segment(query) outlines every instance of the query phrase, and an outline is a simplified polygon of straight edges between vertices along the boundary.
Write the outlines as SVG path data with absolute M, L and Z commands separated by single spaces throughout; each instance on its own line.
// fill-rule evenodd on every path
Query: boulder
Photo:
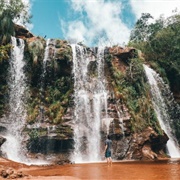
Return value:
M 153 159 L 157 158 L 158 155 L 154 152 L 153 152 L 151 148 L 151 144 L 149 142 L 145 143 L 145 144 L 142 149 L 142 154 L 144 159 Z
M 119 46 L 117 46 L 109 48 L 109 53 L 117 57 L 119 58 L 117 59 L 122 59 L 123 61 L 127 61 L 129 58 L 133 58 L 135 55 L 135 48 L 131 47 L 127 47 L 123 48 Z
M 15 169 L 9 168 L 0 168 L 0 179 L 2 176 L 3 180 L 4 178 L 9 179 L 17 179 L 22 178 L 26 176 L 28 175 L 26 175 L 21 171 L 16 171 Z
M 150 126 L 140 133 L 136 133 L 133 135 L 131 140 L 129 144 L 130 144 L 130 146 L 126 156 L 127 159 L 138 159 L 136 160 L 144 159 L 148 159 L 153 160 L 159 157 L 164 157 L 166 156 L 164 152 L 163 154 L 161 153 L 165 151 L 164 150 L 164 149 L 168 140 L 168 136 L 165 133 L 162 135 L 157 134 Z

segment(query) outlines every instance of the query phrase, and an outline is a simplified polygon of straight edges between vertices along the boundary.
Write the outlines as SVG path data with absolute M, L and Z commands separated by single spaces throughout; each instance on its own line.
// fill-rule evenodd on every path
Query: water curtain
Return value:
M 180 156 L 180 152 L 178 144 L 176 139 L 174 135 L 173 134 L 173 130 L 171 127 L 171 122 L 172 120 L 170 114 L 169 108 L 166 101 L 165 96 L 162 95 L 162 90 L 169 91 L 170 91 L 168 86 L 166 85 L 165 84 L 162 79 L 154 70 L 150 68 L 146 65 L 144 65 L 145 72 L 151 89 L 152 98 L 154 109 L 155 111 L 161 127 L 165 132 L 168 135 L 169 139 L 167 143 L 167 147 L 169 154 L 172 158 L 179 158 Z M 174 102 L 167 102 L 172 104 Z M 171 94 L 167 95 L 170 96 L 170 95 Z
M 94 55 L 85 48 L 79 45 L 71 45 L 73 53 L 73 65 L 74 87 L 74 105 L 75 103 L 74 112 L 74 152 L 72 156 L 72 161 L 79 162 L 85 162 L 100 161 L 101 159 L 100 150 L 101 152 L 101 137 L 100 133 L 101 123 L 102 118 L 107 117 L 107 97 L 108 93 L 105 86 L 106 82 L 104 75 L 104 49 L 102 48 L 98 49 L 97 55 Z M 90 72 L 91 64 L 96 64 L 96 72 L 92 75 Z
M 8 76 L 9 98 L 9 112 L 6 118 L 7 128 L 7 132 L 5 136 L 7 140 L 3 145 L 2 148 L 2 152 L 6 152 L 7 158 L 16 161 L 24 161 L 24 154 L 25 149 L 23 146 L 23 137 L 21 133 L 25 123 L 26 113 L 26 106 L 27 90 L 26 77 L 24 71 L 25 64 L 24 57 L 24 40 L 20 39 L 17 39 L 14 37 L 11 38 L 13 47 L 11 51 L 11 56 L 9 62 L 10 64 L 8 72 Z

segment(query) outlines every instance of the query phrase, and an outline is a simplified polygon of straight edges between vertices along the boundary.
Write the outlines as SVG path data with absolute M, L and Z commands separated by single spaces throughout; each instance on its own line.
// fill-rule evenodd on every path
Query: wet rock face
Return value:
M 5 127 L 1 126 L 0 127 L 0 148 L 1 146 L 6 140 L 7 139 L 2 136 L 3 135 L 6 133 L 7 129 Z
M 113 159 L 121 160 L 125 158 L 126 155 L 130 145 L 129 146 L 130 140 L 130 138 L 129 138 L 125 137 L 127 138 L 123 138 L 120 140 L 114 140 L 113 143 Z
M 168 138 L 166 134 L 162 135 L 161 136 L 156 133 L 155 132 L 151 127 L 147 127 L 143 132 L 139 133 L 135 133 L 130 141 L 130 145 L 126 155 L 127 160 L 128 159 L 139 159 L 137 160 L 144 159 L 150 159 L 152 160 L 162 156 L 166 157 L 165 156 L 164 152 L 163 154 L 161 153 L 165 151 L 164 150 L 164 149 L 168 140 Z
M 167 157 L 164 152 L 166 144 L 168 140 L 167 134 L 159 135 L 150 127 L 149 127 L 145 129 L 140 133 L 136 133 L 129 136 L 124 136 L 119 139 L 113 139 L 113 159 L 117 159 L 119 160 L 126 159 L 131 160 L 129 159 L 140 160 L 154 160 L 158 158 L 162 158 Z
M 6 138 L 0 136 L 0 147 L 6 140 Z
M 38 128 L 33 125 L 28 125 L 25 130 L 26 132 L 29 136 L 29 138 L 27 142 L 27 148 L 30 153 L 40 153 L 44 154 L 59 153 L 68 152 L 72 150 L 73 148 L 73 132 L 70 124 L 68 125 L 64 123 L 69 123 L 69 119 L 63 120 L 67 122 L 62 123 L 64 124 L 59 125 L 50 125 L 45 123 L 41 123 L 41 126 Z
M 115 56 L 124 61 L 126 61 L 130 58 L 136 57 L 135 56 L 135 48 L 131 47 L 127 47 L 123 48 L 118 46 L 116 47 L 109 48 L 109 53 Z
M 173 91 L 175 100 L 179 103 L 177 104 L 180 104 L 180 91 L 175 89 L 174 87 L 175 90 Z
M 102 134 L 110 133 L 112 135 L 113 143 L 113 159 L 154 159 L 160 155 L 160 153 L 164 148 L 168 139 L 168 138 L 165 134 L 161 136 L 156 134 L 153 129 L 149 127 L 140 133 L 132 134 L 131 127 L 131 118 L 128 109 L 122 100 L 123 98 L 122 93 L 114 92 L 115 95 L 108 100 L 108 118 L 102 119 L 103 123 Z M 62 99 L 59 107 L 64 108 L 64 110 L 60 116 L 58 123 L 64 125 L 59 128 L 52 129 L 50 133 L 47 129 L 47 124 L 54 123 L 50 121 L 56 117 L 50 117 L 57 112 L 50 109 L 50 97 L 46 97 L 46 104 L 44 108 L 47 118 L 36 117 L 35 122 L 44 121 L 45 127 L 40 127 L 38 132 L 40 132 L 37 138 L 35 133 L 31 133 L 33 139 L 30 139 L 28 146 L 28 151 L 35 153 L 60 153 L 65 151 L 69 151 L 73 149 L 73 116 L 72 118 L 74 104 L 70 105 L 72 103 L 64 103 L 66 99 L 69 102 L 68 95 L 66 98 Z M 71 48 L 67 42 L 62 40 L 51 40 L 49 46 L 49 61 L 46 68 L 46 82 L 49 88 L 50 84 L 55 90 L 55 83 L 57 88 L 64 96 L 71 87 L 69 84 L 71 84 L 72 60 L 72 52 Z M 31 79 L 33 83 L 39 76 L 39 72 L 41 72 L 42 60 L 44 50 L 45 42 L 44 40 L 36 38 L 28 31 L 21 26 L 15 25 L 16 37 L 25 38 L 28 44 L 33 46 L 32 51 L 34 62 L 38 61 L 37 76 Z M 112 63 L 114 63 L 120 71 L 125 72 L 129 59 L 135 56 L 135 48 L 128 48 L 114 47 L 105 49 L 105 53 L 110 54 L 115 57 Z M 89 54 L 91 61 L 88 67 L 90 73 L 92 77 L 96 75 L 97 62 L 93 60 L 95 59 L 93 54 L 97 52 L 97 48 L 93 51 L 89 50 Z M 33 52 L 35 46 L 36 51 L 39 47 L 39 52 L 34 55 Z M 68 77 L 69 81 L 67 86 L 67 79 L 63 77 Z M 122 114 L 119 118 L 118 110 Z M 109 66 L 108 66 L 105 72 L 107 73 Z M 67 110 L 72 106 L 70 112 Z M 64 80 L 58 78 L 60 77 L 64 78 Z M 55 100 L 59 101 L 60 97 Z M 43 94 L 47 95 L 49 92 Z M 38 81 L 37 82 L 37 89 L 38 87 Z M 110 89 L 110 92 L 114 90 Z M 32 66 L 34 67 L 35 62 Z M 103 111 L 102 114 L 106 112 Z M 38 106 L 37 101 L 36 104 Z
M 58 153 L 68 152 L 72 150 L 73 148 L 73 141 L 72 139 L 62 140 L 46 136 L 48 137 L 43 137 L 33 140 L 30 141 L 28 145 L 28 148 L 29 152 L 34 153 L 41 153 L 45 154 Z

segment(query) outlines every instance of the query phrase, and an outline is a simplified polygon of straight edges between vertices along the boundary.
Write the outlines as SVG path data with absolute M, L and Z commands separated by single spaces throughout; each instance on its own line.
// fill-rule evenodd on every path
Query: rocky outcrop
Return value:
M 5 168 L 0 166 L 0 178 L 1 176 L 4 180 L 4 178 L 9 179 L 17 179 L 22 178 L 26 176 L 28 175 L 26 175 L 21 171 L 16 171 L 15 169 L 11 168 Z
M 35 36 L 27 30 L 27 29 L 22 26 L 15 24 L 14 23 L 15 32 L 15 36 L 18 38 L 22 38 L 23 39 L 27 38 L 31 38 Z
M 15 24 L 16 37 L 25 39 L 26 44 L 25 51 L 25 58 L 28 64 L 26 68 L 30 85 L 31 99 L 28 103 L 29 108 L 28 112 L 27 125 L 24 131 L 28 137 L 26 140 L 29 152 L 36 153 L 42 153 L 46 154 L 51 153 L 61 153 L 66 152 L 68 157 L 68 151 L 73 150 L 73 128 L 74 130 L 73 117 L 74 103 L 72 99 L 73 87 L 72 66 L 72 52 L 71 47 L 67 41 L 58 39 L 51 39 L 48 44 L 48 58 L 46 62 L 46 68 L 44 72 L 42 67 L 44 67 L 43 60 L 45 55 L 46 45 L 45 39 L 38 37 L 36 37 L 23 27 Z M 103 126 L 101 130 L 102 136 L 108 133 L 110 133 L 113 140 L 113 159 L 155 159 L 165 154 L 162 153 L 169 138 L 164 134 L 159 136 L 150 126 L 140 132 L 133 130 L 133 126 L 132 122 L 139 127 L 139 125 L 133 117 L 132 109 L 129 108 L 126 99 L 129 99 L 129 95 L 135 93 L 136 89 L 140 91 L 139 87 L 143 85 L 136 82 L 126 89 L 127 84 L 124 84 L 124 90 L 122 91 L 122 82 L 128 82 L 128 73 L 122 77 L 122 74 L 129 68 L 129 64 L 132 58 L 136 57 L 136 52 L 135 48 L 129 47 L 124 48 L 117 46 L 110 48 L 106 48 L 105 54 L 114 58 L 105 60 L 105 75 L 107 78 L 110 93 L 108 101 L 107 117 L 101 120 Z M 88 69 L 91 77 L 97 76 L 96 71 L 97 67 L 97 63 L 95 59 L 97 48 L 93 50 L 87 49 L 91 61 L 89 64 Z M 101 114 L 105 115 L 105 110 L 102 110 Z M 128 71 L 133 74 L 133 68 Z M 138 94 L 132 98 L 139 98 Z M 131 80 L 135 79 L 133 75 Z M 135 85 L 138 85 L 135 90 Z M 138 104 L 133 102 L 133 105 Z M 142 118 L 144 124 L 144 118 Z
M 130 136 L 125 136 L 123 137 L 119 140 L 113 140 L 113 158 L 121 160 L 121 159 L 125 159 L 132 160 L 130 159 L 139 160 L 154 160 L 160 158 L 167 158 L 167 156 L 164 152 L 168 138 L 166 134 L 164 133 L 163 135 L 159 135 L 150 127 L 148 127 L 145 129 L 140 133 L 135 133 Z
M 149 159 L 153 160 L 159 157 L 167 157 L 163 152 L 164 149 L 168 140 L 168 138 L 166 134 L 164 133 L 163 135 L 159 135 L 150 127 L 149 127 L 140 133 L 136 133 L 134 134 L 129 142 L 130 144 L 129 148 L 127 152 L 126 158 L 129 159 L 139 159 L 137 160 L 144 159 Z
M 119 46 L 117 46 L 109 48 L 109 53 L 112 54 L 112 55 L 117 57 L 122 60 L 125 61 L 129 60 L 131 58 L 135 57 L 135 48 L 131 47 L 127 47 L 123 48 Z

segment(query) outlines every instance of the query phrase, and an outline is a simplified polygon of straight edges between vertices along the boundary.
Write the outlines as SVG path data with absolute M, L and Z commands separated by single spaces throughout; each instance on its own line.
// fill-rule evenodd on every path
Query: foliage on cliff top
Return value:
M 166 19 L 162 16 L 154 22 L 150 24 L 149 20 L 153 17 L 149 14 L 142 14 L 142 17 L 138 20 L 134 29 L 131 33 L 130 45 L 135 47 L 141 50 L 144 54 L 146 61 L 162 76 L 165 81 L 169 83 L 171 89 L 174 93 L 174 95 L 180 93 L 180 13 L 175 12 L 175 14 Z M 180 120 L 174 122 L 175 132 L 178 140 L 180 137 Z M 179 110 L 172 115 L 175 116 L 179 114 Z
M 149 23 L 149 19 L 154 18 L 149 14 L 142 14 L 142 16 L 137 22 L 134 29 L 131 33 L 130 45 L 135 47 L 141 50 L 144 54 L 145 58 L 161 75 L 166 81 L 168 80 L 172 91 L 179 92 L 180 86 L 180 45 L 179 47 L 180 39 L 180 14 L 177 13 L 166 19 L 162 16 L 153 23 Z
M 16 19 L 23 18 L 24 23 L 25 22 L 28 22 L 30 20 L 31 16 L 28 14 L 27 9 L 27 5 L 25 5 L 25 3 L 21 0 L 8 0 L 10 1 L 4 0 L 0 0 L 0 15 L 7 16 L 11 18 L 12 20 Z M 20 15 L 23 14 L 23 17 Z
M 25 5 L 22 0 L 11 0 L 8 2 L 5 0 L 0 0 L 0 45 L 4 45 L 10 42 L 10 38 L 15 35 L 14 29 L 14 25 L 13 20 L 21 18 L 23 21 L 24 22 L 29 22 L 30 17 L 27 11 L 26 10 L 27 7 Z M 20 15 L 23 14 L 23 16 Z

